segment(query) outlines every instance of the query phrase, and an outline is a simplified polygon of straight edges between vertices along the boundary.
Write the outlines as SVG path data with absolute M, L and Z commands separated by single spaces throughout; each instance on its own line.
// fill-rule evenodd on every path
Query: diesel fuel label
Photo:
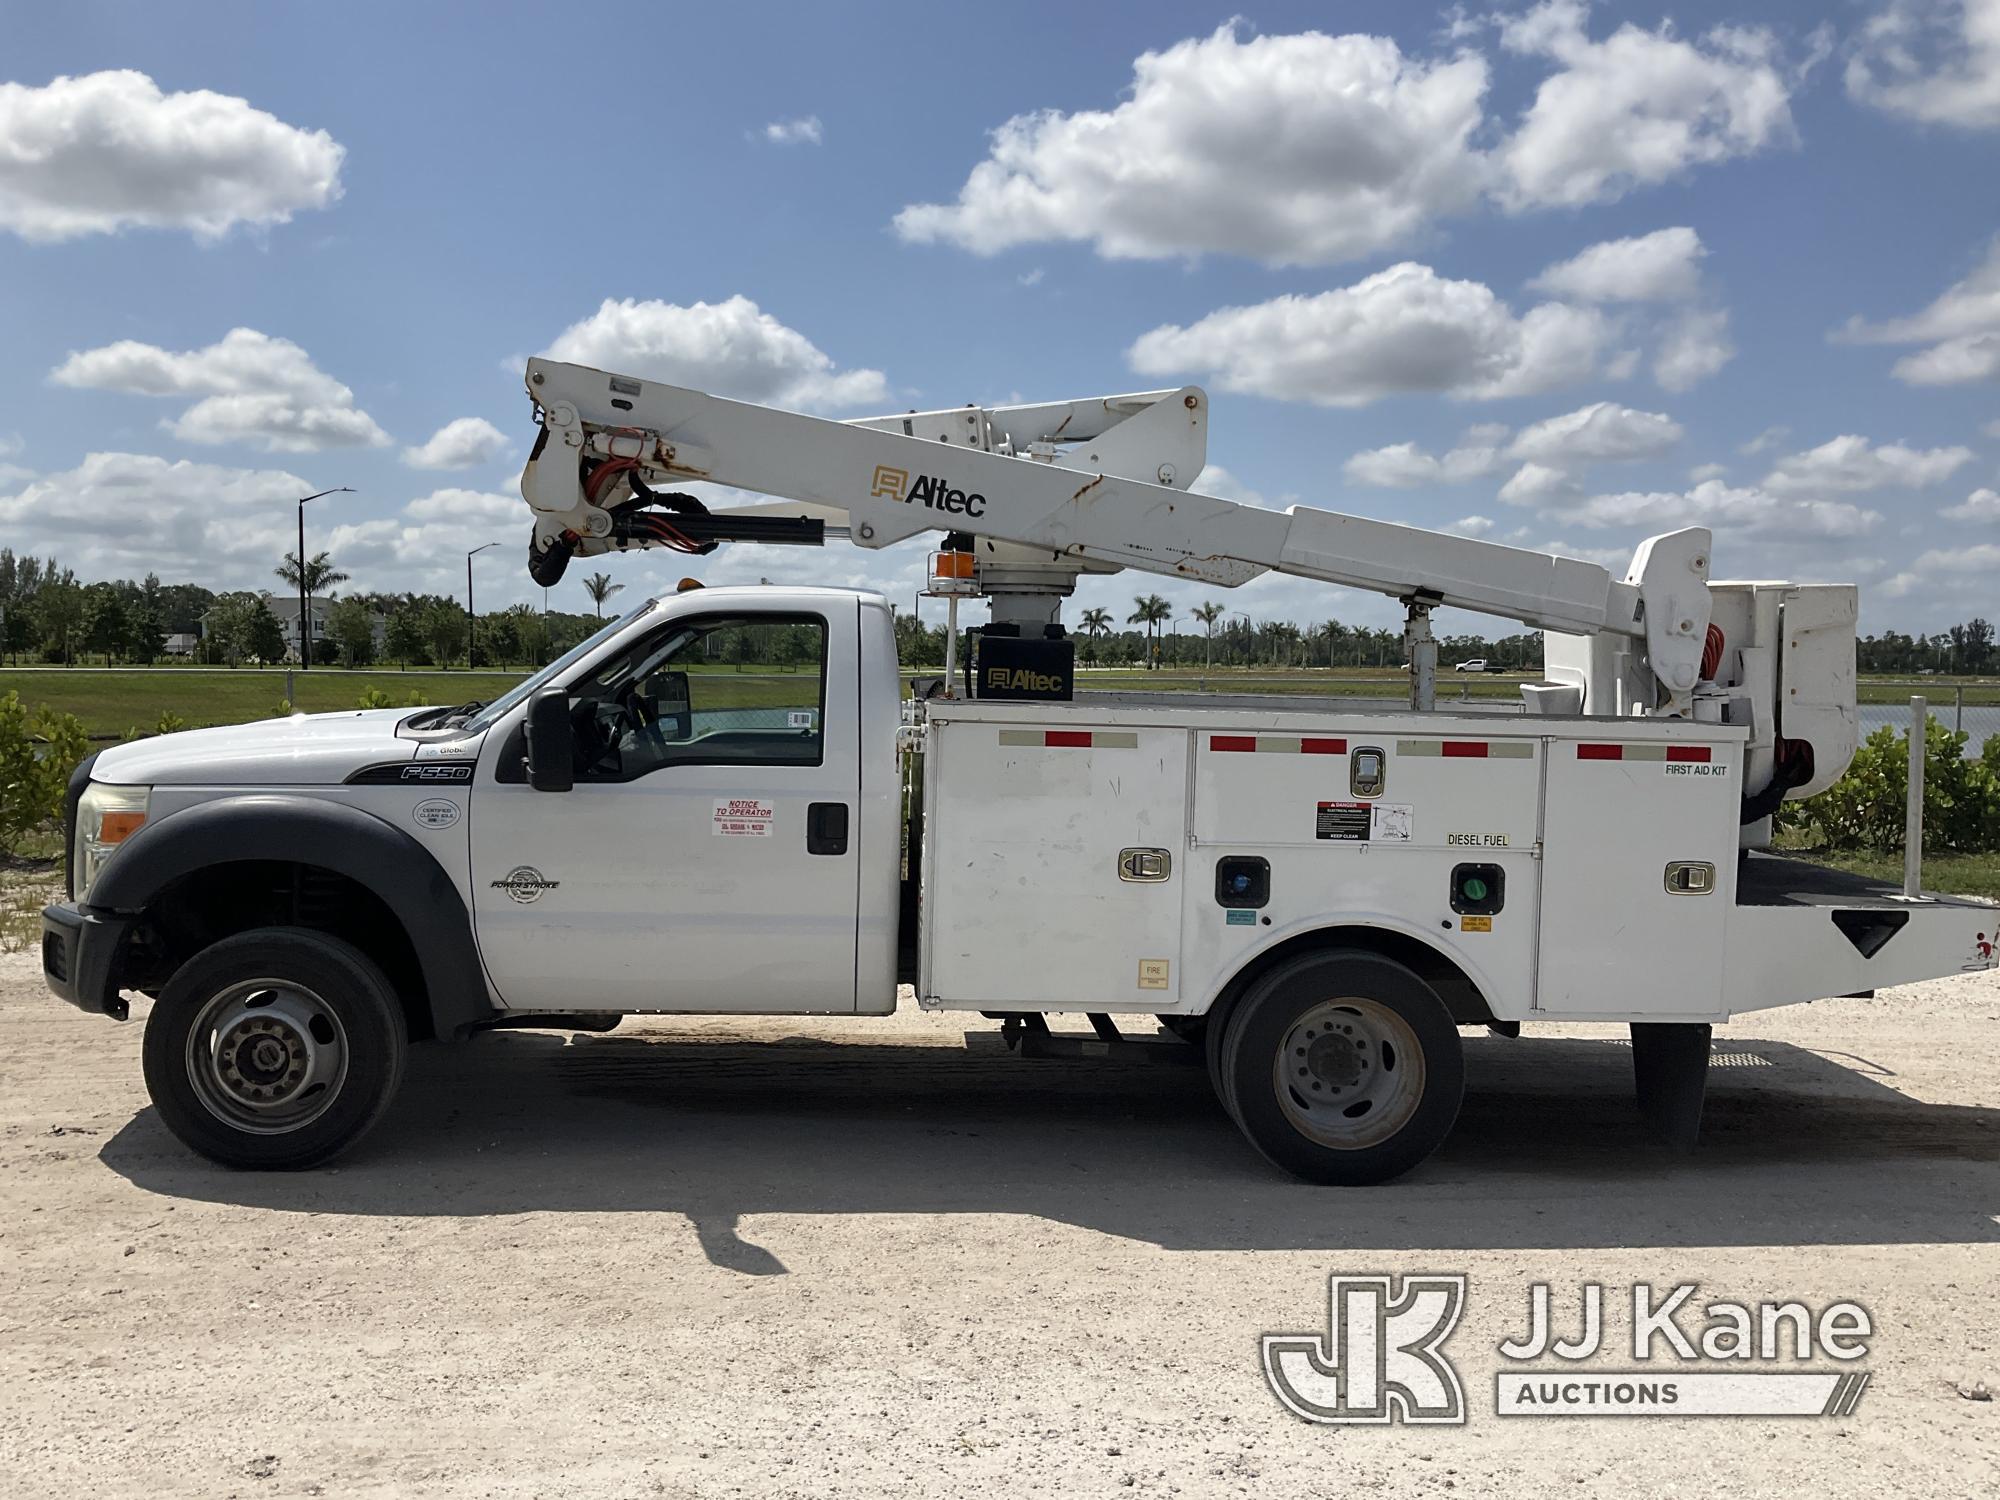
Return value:
M 1448 833 L 1447 838 L 1448 845 L 1461 847 L 1504 848 L 1509 846 L 1508 834 L 1500 833 Z

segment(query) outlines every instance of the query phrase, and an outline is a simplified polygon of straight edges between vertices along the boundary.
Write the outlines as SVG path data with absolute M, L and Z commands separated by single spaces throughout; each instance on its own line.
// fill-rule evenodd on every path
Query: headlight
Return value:
M 150 788 L 142 786 L 130 786 L 91 782 L 79 800 L 75 840 L 72 856 L 74 900 L 85 902 L 97 875 L 114 851 L 146 822 L 148 812 Z

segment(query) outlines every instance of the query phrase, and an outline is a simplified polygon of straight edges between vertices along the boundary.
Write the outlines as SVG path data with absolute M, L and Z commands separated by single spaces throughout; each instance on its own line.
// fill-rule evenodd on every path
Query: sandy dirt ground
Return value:
M 0 959 L 0 1484 L 9 1496 L 1327 1495 L 1992 1495 L 2000 1485 L 2000 1404 L 1960 1394 L 2000 1384 L 2000 982 L 1987 974 L 1749 1018 L 1720 1032 L 1703 1149 L 1684 1160 L 1647 1144 L 1629 1101 L 1629 1054 L 1606 1028 L 1515 1041 L 1469 1035 L 1470 1091 L 1454 1142 L 1410 1179 L 1373 1191 L 1314 1190 L 1274 1174 L 1235 1136 L 1194 1068 L 1025 1062 L 962 1044 L 963 1023 L 906 1013 L 889 1022 L 634 1021 L 606 1037 L 516 1033 L 417 1054 L 400 1104 L 337 1170 L 279 1176 L 227 1173 L 191 1157 L 160 1126 L 140 1086 L 139 1030 L 59 1005 L 26 955 Z M 1859 1300 L 1873 1312 L 1872 1386 L 1850 1419 L 1500 1418 L 1493 1411 L 1498 1342 L 1523 1327 L 1529 1284 L 1604 1282 L 1620 1302 L 1632 1280 L 1701 1283 L 1701 1298 Z M 1280 1409 L 1259 1370 L 1260 1333 L 1324 1329 L 1329 1272 L 1465 1272 L 1469 1309 L 1446 1349 L 1464 1376 L 1471 1419 L 1454 1428 L 1313 1427 Z

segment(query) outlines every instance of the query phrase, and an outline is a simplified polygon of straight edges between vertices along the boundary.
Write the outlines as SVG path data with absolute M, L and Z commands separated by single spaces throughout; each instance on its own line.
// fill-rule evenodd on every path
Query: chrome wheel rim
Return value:
M 275 1135 L 301 1129 L 321 1117 L 337 1098 L 347 1072 L 349 1050 L 344 1026 L 330 1006 L 316 993 L 289 981 L 258 979 L 232 985 L 205 1003 L 187 1037 L 186 1070 L 198 1100 L 210 1113 L 233 1128 L 255 1134 Z
M 1274 1061 L 1272 1080 L 1277 1101 L 1288 1123 L 1314 1143 L 1335 1150 L 1362 1150 L 1390 1139 L 1410 1121 L 1424 1094 L 1425 1068 L 1422 1050 L 1413 1028 L 1395 1011 L 1371 998 L 1347 997 L 1319 1002 L 1291 1025 Z

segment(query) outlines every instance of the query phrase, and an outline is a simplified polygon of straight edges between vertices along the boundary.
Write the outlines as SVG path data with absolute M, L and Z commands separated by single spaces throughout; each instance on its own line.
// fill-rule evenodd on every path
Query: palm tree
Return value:
M 623 588 L 624 584 L 614 584 L 609 574 L 598 573 L 591 575 L 583 580 L 587 593 L 592 597 L 597 616 L 601 620 L 605 601 Z
M 339 570 L 331 563 L 329 553 L 323 551 L 310 558 L 305 565 L 304 589 L 308 597 L 324 597 L 326 591 L 338 584 L 349 581 L 349 575 Z M 301 588 L 300 569 L 297 553 L 287 551 L 283 564 L 273 571 L 294 590 Z
M 1149 669 L 1157 667 L 1155 644 L 1157 627 L 1171 617 L 1172 608 L 1168 601 L 1156 594 L 1135 597 L 1135 612 L 1128 617 L 1127 623 L 1143 624 L 1146 628 L 1148 646 L 1147 665 Z
M 1204 664 L 1204 687 L 1206 677 L 1212 666 L 1212 650 L 1215 624 L 1224 616 L 1225 607 L 1213 601 L 1201 604 L 1192 610 L 1193 617 L 1204 625 L 1206 638 Z
M 1092 608 L 1081 612 L 1080 623 L 1087 639 L 1086 661 L 1095 664 L 1094 641 L 1101 636 L 1109 635 L 1113 621 L 1110 611 L 1102 608 Z

